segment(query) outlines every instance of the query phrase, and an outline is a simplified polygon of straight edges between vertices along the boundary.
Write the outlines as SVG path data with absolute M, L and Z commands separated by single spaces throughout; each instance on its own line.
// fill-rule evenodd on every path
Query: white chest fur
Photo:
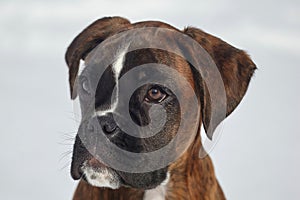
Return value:
M 166 187 L 165 185 L 161 185 L 153 189 L 149 190 L 148 190 L 145 192 L 143 200 L 165 200 Z
M 157 187 L 153 189 L 149 190 L 145 190 L 147 191 L 145 192 L 143 200 L 165 200 L 166 193 L 167 189 L 167 185 L 169 181 L 170 177 L 170 173 L 168 171 L 166 179 Z

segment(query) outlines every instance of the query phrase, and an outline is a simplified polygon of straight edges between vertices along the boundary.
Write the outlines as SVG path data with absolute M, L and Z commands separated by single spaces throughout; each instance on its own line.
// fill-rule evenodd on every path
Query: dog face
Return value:
M 113 89 L 120 84 L 117 78 L 124 75 L 127 71 L 131 70 L 136 66 L 151 62 L 160 58 L 164 57 L 169 61 L 172 56 L 167 53 L 151 49 L 134 51 L 126 53 L 121 48 L 121 53 L 116 55 L 116 62 L 107 68 L 98 82 L 96 89 L 92 89 L 91 85 L 95 76 L 95 69 L 86 61 L 86 66 L 78 78 L 77 92 L 81 103 L 82 114 L 86 119 L 81 123 L 78 134 L 81 137 L 77 137 L 74 146 L 74 153 L 72 167 L 72 174 L 75 179 L 79 178 L 83 174 L 87 181 L 97 186 L 107 186 L 113 188 L 117 188 L 121 184 L 137 188 L 152 188 L 158 185 L 166 179 L 167 173 L 167 167 L 147 173 L 131 173 L 115 170 L 105 166 L 94 157 L 106 153 L 101 150 L 101 146 L 91 144 L 96 140 L 99 133 L 97 130 L 101 129 L 109 141 L 125 151 L 136 153 L 145 153 L 154 151 L 168 144 L 176 133 L 180 122 L 180 113 L 179 103 L 176 97 L 171 90 L 162 85 L 156 84 L 146 84 L 137 88 L 130 98 L 129 103 L 129 113 L 132 120 L 137 125 L 142 127 L 147 126 L 150 122 L 150 110 L 152 106 L 162 106 L 166 112 L 166 121 L 163 129 L 152 137 L 142 138 L 144 132 L 140 132 L 141 137 L 135 137 L 127 134 L 116 124 L 113 114 L 117 114 L 115 106 L 122 106 L 122 101 L 116 96 L 113 97 Z M 126 78 L 126 82 L 123 85 L 123 89 L 135 85 L 136 79 L 142 80 L 146 77 L 150 77 L 157 73 L 161 73 L 162 69 L 158 67 L 148 73 L 145 69 L 138 73 L 138 77 Z M 85 139 L 85 144 L 89 144 L 97 149 L 91 154 L 82 143 Z M 94 100 L 92 113 L 89 113 L 90 108 L 86 107 Z M 192 72 L 187 64 L 186 66 L 187 71 L 185 75 L 190 76 Z M 179 87 L 181 85 L 173 80 L 170 80 Z M 103 178 L 102 173 L 107 174 L 107 178 Z M 89 160 L 94 160 L 91 165 Z M 142 57 L 143 59 L 136 59 Z
M 219 69 L 223 82 L 227 100 L 226 109 L 226 115 L 230 114 L 242 99 L 255 68 L 254 64 L 244 52 L 235 48 L 220 40 L 197 29 L 187 28 L 182 32 L 166 24 L 159 22 L 144 22 L 133 24 L 122 18 L 104 18 L 97 21 L 88 27 L 74 39 L 66 54 L 66 59 L 70 72 L 70 83 L 72 99 L 78 96 L 80 103 L 82 119 L 75 141 L 72 160 L 71 174 L 74 179 L 84 178 L 90 184 L 100 187 L 109 187 L 114 189 L 124 186 L 147 189 L 154 188 L 166 180 L 168 175 L 168 164 L 161 168 L 152 171 L 140 173 L 128 172 L 113 168 L 101 161 L 102 156 L 109 153 L 109 149 L 104 149 L 97 140 L 106 140 L 125 151 L 142 154 L 155 151 L 167 145 L 177 134 L 181 121 L 182 116 L 186 116 L 184 120 L 193 121 L 194 115 L 188 115 L 194 110 L 199 110 L 201 115 L 196 120 L 202 119 L 206 131 L 212 124 L 212 131 L 223 119 L 211 123 L 211 97 L 217 98 L 209 92 L 201 76 L 195 71 L 189 62 L 180 56 L 173 53 L 159 49 L 140 49 L 129 51 L 130 42 L 121 45 L 116 49 L 111 50 L 111 56 L 114 61 L 108 67 L 101 71 L 101 62 L 96 62 L 99 56 L 97 52 L 97 45 L 104 43 L 107 39 L 120 32 L 142 27 L 161 27 L 174 30 L 193 38 L 209 53 Z M 165 120 L 163 127 L 156 134 L 149 137 L 143 137 L 146 131 L 137 131 L 138 137 L 130 135 L 120 127 L 123 125 L 116 122 L 116 116 L 122 119 L 123 123 L 128 124 L 126 120 L 130 120 L 140 127 L 148 127 L 153 120 L 158 122 Z M 182 93 L 185 105 L 180 104 L 174 91 L 162 84 L 148 82 L 137 87 L 137 83 L 142 82 L 148 78 L 157 76 Z M 176 78 L 175 71 L 181 75 L 191 86 L 196 93 L 200 103 L 197 108 L 188 107 L 193 100 L 183 82 Z M 166 46 L 175 46 L 188 52 L 190 57 L 197 57 L 191 49 L 167 36 L 161 41 Z M 121 77 L 126 76 L 128 72 L 140 66 L 152 63 L 161 64 L 148 70 L 149 66 L 133 75 L 128 75 L 125 80 L 121 81 Z M 135 88 L 129 99 L 128 106 L 121 98 L 118 91 L 127 91 L 131 88 Z M 128 116 L 120 115 L 118 108 L 125 108 L 130 112 Z M 157 114 L 153 108 L 166 110 L 163 115 Z M 165 66 L 171 67 L 174 71 L 163 73 Z M 78 73 L 80 59 L 83 63 L 84 69 Z M 194 128 L 186 126 L 185 130 L 188 135 Z M 99 139 L 99 132 L 103 133 L 106 137 Z M 140 162 L 148 162 L 151 166 L 151 159 Z M 112 154 L 107 158 L 116 159 Z M 215 99 L 220 104 L 225 104 Z

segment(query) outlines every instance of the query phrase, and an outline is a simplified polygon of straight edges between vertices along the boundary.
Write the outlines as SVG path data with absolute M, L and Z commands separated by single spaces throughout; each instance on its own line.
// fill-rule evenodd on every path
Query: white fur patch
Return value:
M 86 166 L 86 164 L 84 164 L 82 168 L 82 170 L 89 184 L 90 184 L 97 187 L 105 187 L 113 189 L 116 189 L 120 187 L 120 181 L 116 173 L 112 171 L 107 168 L 97 169 L 91 168 L 93 167 Z
M 121 71 L 122 70 L 125 58 L 125 56 L 127 52 L 128 47 L 127 47 L 121 51 L 120 52 L 118 55 L 117 59 L 114 63 L 112 68 L 116 81 L 116 83 L 118 79 Z
M 80 60 L 78 72 L 78 76 L 80 76 L 83 71 L 84 70 L 86 66 L 84 61 L 81 59 Z
M 107 110 L 105 110 L 97 111 L 95 115 L 100 116 L 106 115 L 106 114 L 110 112 L 114 112 L 114 111 L 116 108 L 118 102 L 118 98 L 119 86 L 118 79 L 120 75 L 121 70 L 122 70 L 125 58 L 126 52 L 127 54 L 128 47 L 128 46 L 118 51 L 121 53 L 118 53 L 116 61 L 113 63 L 112 70 L 114 74 L 116 85 L 115 84 L 116 90 L 116 95 L 114 101 L 111 105 L 111 107 Z
M 157 187 L 153 189 L 149 190 L 146 190 L 145 194 L 144 195 L 143 200 L 165 200 L 166 193 L 167 187 L 168 181 L 169 183 L 170 175 L 168 171 L 166 179 Z

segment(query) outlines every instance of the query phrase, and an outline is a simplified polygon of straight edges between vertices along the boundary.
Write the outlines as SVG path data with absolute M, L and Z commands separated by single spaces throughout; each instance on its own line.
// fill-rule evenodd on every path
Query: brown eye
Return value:
M 145 100 L 149 102 L 159 103 L 163 101 L 166 97 L 167 96 L 165 92 L 160 89 L 160 88 L 155 87 L 148 90 Z

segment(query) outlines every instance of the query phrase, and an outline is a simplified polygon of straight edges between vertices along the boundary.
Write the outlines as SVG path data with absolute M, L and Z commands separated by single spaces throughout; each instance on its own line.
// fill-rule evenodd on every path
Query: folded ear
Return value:
M 71 98 L 74 99 L 77 95 L 73 88 L 78 71 L 79 67 L 80 59 L 84 60 L 88 53 L 94 48 L 108 37 L 128 28 L 131 24 L 128 20 L 120 17 L 105 17 L 94 22 L 82 31 L 72 42 L 68 48 L 65 55 L 65 59 L 69 69 L 69 81 L 71 94 Z
M 226 103 L 226 116 L 228 116 L 238 105 L 244 96 L 249 84 L 251 78 L 256 68 L 256 66 L 250 58 L 245 52 L 234 47 L 223 41 L 222 40 L 195 28 L 187 27 L 183 32 L 191 37 L 195 40 L 204 48 L 214 61 L 218 69 L 223 80 L 226 96 L 227 102 L 217 102 L 222 101 L 221 98 L 214 100 L 216 102 L 220 105 Z M 205 84 L 206 83 L 201 83 L 201 75 L 196 77 L 196 82 L 199 82 L 201 94 L 200 94 L 202 121 L 208 137 L 211 139 L 214 131 L 219 124 L 223 119 L 218 119 L 211 123 L 211 117 L 212 112 L 210 94 Z

